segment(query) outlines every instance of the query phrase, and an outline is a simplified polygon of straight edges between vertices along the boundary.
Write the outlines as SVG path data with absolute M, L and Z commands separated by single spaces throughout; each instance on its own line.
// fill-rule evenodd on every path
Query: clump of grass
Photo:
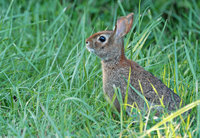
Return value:
M 0 19 L 0 112 L 0 136 L 17 136 L 21 137 L 36 136 L 42 137 L 51 136 L 56 136 L 60 137 L 69 136 L 81 137 L 112 136 L 160 136 L 173 137 L 177 136 L 188 137 L 200 137 L 200 109 L 199 102 L 200 98 L 199 91 L 200 74 L 199 69 L 200 64 L 199 35 L 199 13 L 200 2 L 194 0 L 191 2 L 186 1 L 176 2 L 169 0 L 157 1 L 153 3 L 149 0 L 134 2 L 128 0 L 115 2 L 99 1 L 67 1 L 63 0 L 47 1 L 18 1 L 13 0 L 9 1 L 0 1 L 1 14 Z M 117 113 L 104 98 L 102 87 L 102 78 L 100 60 L 85 50 L 85 38 L 97 31 L 107 28 L 112 29 L 114 23 L 117 17 L 130 12 L 135 12 L 133 28 L 125 40 L 125 50 L 128 57 L 137 62 L 162 80 L 165 84 L 176 92 L 181 97 L 183 108 L 170 115 L 166 114 L 161 115 L 155 121 L 151 112 L 146 115 L 136 109 L 132 109 L 136 114 L 132 116 Z M 186 117 L 180 114 L 192 108 L 190 114 Z

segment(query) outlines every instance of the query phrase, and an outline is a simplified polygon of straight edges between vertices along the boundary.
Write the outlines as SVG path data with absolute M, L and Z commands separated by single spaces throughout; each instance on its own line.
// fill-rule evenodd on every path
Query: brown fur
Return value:
M 127 34 L 130 30 L 132 26 L 133 14 L 129 14 L 128 16 L 122 17 L 118 20 L 114 31 L 104 31 L 96 33 L 91 36 L 86 40 L 87 44 L 87 48 L 101 58 L 102 62 L 101 61 L 103 73 L 103 89 L 105 94 L 112 100 L 114 93 L 113 86 L 120 88 L 121 94 L 124 101 L 126 92 L 128 76 L 129 76 L 129 70 L 131 67 L 131 73 L 130 84 L 137 90 L 144 95 L 144 96 L 151 104 L 156 105 L 160 105 L 160 99 L 163 99 L 163 104 L 169 111 L 174 110 L 178 108 L 181 100 L 179 96 L 172 91 L 157 78 L 150 73 L 146 71 L 140 66 L 135 62 L 127 59 L 124 54 L 123 36 Z M 140 109 L 144 109 L 145 101 L 131 88 L 129 88 L 128 93 L 128 104 L 133 105 L 135 102 Z M 113 102 L 118 111 L 120 111 L 120 105 L 117 99 Z M 98 38 L 103 35 L 108 39 L 103 43 L 98 40 Z M 153 88 L 154 86 L 158 94 L 157 95 Z M 130 112 L 130 108 L 127 108 L 127 112 Z M 142 91 L 139 83 L 139 81 L 142 87 Z

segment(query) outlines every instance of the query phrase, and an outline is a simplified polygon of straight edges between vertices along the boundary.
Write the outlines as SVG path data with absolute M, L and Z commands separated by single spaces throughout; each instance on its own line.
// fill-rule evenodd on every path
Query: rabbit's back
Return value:
M 145 70 L 140 66 L 136 63 L 132 61 L 129 62 L 132 62 L 132 66 L 134 66 L 134 68 L 137 68 L 137 71 L 132 69 L 131 84 L 136 87 L 137 90 L 141 91 L 141 88 L 146 99 L 152 103 L 158 104 L 160 105 L 162 101 L 163 103 L 168 110 L 174 110 L 178 108 L 181 100 L 179 96 L 176 94 L 169 88 L 159 79 L 149 72 Z M 139 89 L 138 86 L 139 82 L 140 84 Z
M 103 84 L 104 92 L 108 95 L 111 100 L 115 92 L 114 91 L 113 86 L 120 88 L 121 93 L 123 101 L 124 101 L 125 96 L 127 87 L 127 81 L 129 76 L 129 72 L 131 68 L 130 85 L 128 92 L 128 104 L 132 105 L 134 102 L 138 104 L 137 105 L 141 110 L 145 105 L 145 101 L 130 87 L 133 87 L 138 91 L 143 94 L 146 99 L 151 103 L 158 105 L 160 105 L 160 99 L 167 108 L 169 110 L 173 110 L 179 107 L 180 99 L 178 95 L 177 95 L 170 89 L 157 78 L 153 75 L 150 73 L 146 71 L 140 66 L 136 63 L 130 60 L 124 59 L 122 60 L 121 60 L 119 64 L 115 64 L 111 65 L 102 64 L 103 66 Z M 118 110 L 120 109 L 119 103 L 120 102 L 116 101 L 114 103 Z

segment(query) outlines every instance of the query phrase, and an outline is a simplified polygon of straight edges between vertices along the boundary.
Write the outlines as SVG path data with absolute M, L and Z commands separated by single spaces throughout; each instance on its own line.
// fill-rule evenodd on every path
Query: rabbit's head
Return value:
M 123 37 L 131 30 L 133 21 L 133 13 L 131 13 L 126 16 L 124 16 L 118 19 L 114 30 L 112 31 L 102 31 L 94 34 L 87 39 L 86 40 L 86 46 L 89 51 L 94 53 L 102 59 L 100 60 L 106 61 L 111 60 L 113 59 L 121 56 L 123 52 Z

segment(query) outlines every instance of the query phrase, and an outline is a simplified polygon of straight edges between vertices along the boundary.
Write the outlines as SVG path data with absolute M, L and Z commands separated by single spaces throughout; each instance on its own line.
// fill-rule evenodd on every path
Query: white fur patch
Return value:
M 94 53 L 95 50 L 87 46 L 85 47 L 89 50 L 87 51 Z

